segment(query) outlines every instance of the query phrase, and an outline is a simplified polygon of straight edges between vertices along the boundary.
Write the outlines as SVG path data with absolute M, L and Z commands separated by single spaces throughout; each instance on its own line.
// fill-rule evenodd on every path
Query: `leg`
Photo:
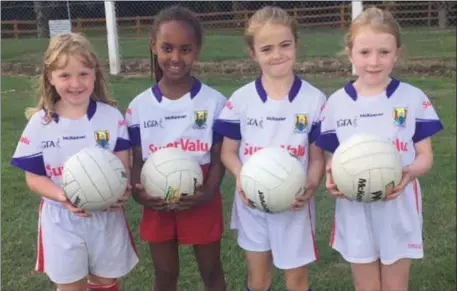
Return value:
M 222 265 L 220 257 L 220 241 L 212 243 L 203 245 L 195 245 L 194 249 L 201 277 L 203 282 L 205 286 L 206 291 L 226 291 L 226 284 Z
M 69 291 L 86 291 L 87 287 L 86 277 L 89 271 L 88 252 L 84 239 L 84 233 L 82 225 L 83 219 L 91 219 L 76 216 L 65 208 L 55 205 L 50 202 L 42 201 L 40 209 L 38 236 L 38 252 L 36 268 L 37 271 L 46 273 L 50 280 L 56 284 L 58 290 Z
M 286 289 L 290 291 L 307 291 L 310 287 L 308 276 L 308 265 L 318 260 L 318 252 L 315 240 L 314 217 L 314 200 L 310 200 L 307 206 L 301 210 L 295 211 L 290 211 L 268 216 L 268 223 L 273 261 L 274 265 L 278 268 L 284 270 L 285 282 Z
M 90 291 L 119 291 L 119 282 L 117 279 L 113 278 L 108 278 L 100 277 L 93 275 L 89 275 L 88 282 L 88 286 Z
M 270 251 L 260 252 L 246 251 L 245 256 L 247 264 L 248 275 L 247 286 L 250 291 L 264 291 L 269 290 L 270 286 L 272 282 L 272 257 Z
M 381 265 L 381 275 L 382 291 L 407 291 L 408 289 L 409 274 L 411 263 L 411 259 L 401 259 L 390 265 Z
M 176 241 L 168 241 L 170 242 L 158 243 L 149 243 L 150 249 L 155 271 L 154 291 L 177 291 L 177 285 L 179 274 L 179 260 L 178 245 Z
M 64 284 L 56 284 L 57 290 L 58 291 L 86 291 L 87 289 L 87 284 L 86 279 L 83 279 L 72 283 Z
M 217 193 L 212 200 L 197 208 L 176 213 L 177 237 L 180 244 L 189 245 L 193 245 L 201 277 L 207 291 L 213 290 L 216 291 L 222 291 L 226 290 L 226 285 L 220 255 L 220 241 L 222 236 L 223 228 L 222 199 L 220 193 Z
M 384 290 L 381 287 L 381 273 L 380 264 L 379 260 L 373 263 L 361 264 L 351 264 L 352 273 L 354 285 L 356 291 L 369 291 Z
M 285 282 L 286 289 L 289 291 L 309 291 L 308 270 L 307 266 L 303 266 L 293 269 L 284 270 Z
M 90 274 L 88 279 L 89 283 L 89 290 L 94 291 L 119 291 L 118 279 L 127 274 L 135 267 L 139 260 L 136 251 L 135 244 L 131 235 L 124 212 L 125 211 L 121 210 L 110 212 L 94 212 L 90 220 L 85 220 L 86 238 L 86 244 L 88 252 Z

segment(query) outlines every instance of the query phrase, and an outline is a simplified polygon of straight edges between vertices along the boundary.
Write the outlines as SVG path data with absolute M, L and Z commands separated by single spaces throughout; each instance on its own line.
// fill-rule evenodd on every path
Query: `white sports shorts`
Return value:
M 112 212 L 94 212 L 91 217 L 80 217 L 73 214 L 62 205 L 56 202 L 42 199 L 40 206 L 40 212 L 38 226 L 38 248 L 36 266 L 37 271 L 46 273 L 55 284 L 69 284 L 83 279 L 89 274 L 106 278 L 119 278 L 130 272 L 139 261 L 135 248 L 134 242 L 128 226 L 124 211 L 120 210 Z
M 394 200 L 369 203 L 354 202 L 339 198 L 336 203 L 336 210 L 330 240 L 330 246 L 339 252 L 345 260 L 351 263 L 370 263 L 380 259 L 382 264 L 388 265 L 394 263 L 398 260 L 404 258 L 419 259 L 423 257 L 421 192 L 419 182 L 415 180 L 406 186 L 404 191 Z
M 239 246 L 246 251 L 259 252 L 271 251 L 273 259 L 273 263 L 277 268 L 285 270 L 297 268 L 306 265 L 318 260 L 318 252 L 315 240 L 315 203 L 313 198 L 303 209 L 296 211 L 290 211 L 279 213 L 265 213 L 258 210 L 247 207 L 241 200 L 238 193 L 235 193 L 235 197 L 232 211 L 231 228 L 237 231 L 237 241 Z

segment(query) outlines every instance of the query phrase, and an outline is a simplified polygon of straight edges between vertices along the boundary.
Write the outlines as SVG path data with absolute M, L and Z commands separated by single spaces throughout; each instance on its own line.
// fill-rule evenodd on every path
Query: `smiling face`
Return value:
M 76 106 L 87 104 L 94 90 L 94 85 L 96 78 L 95 69 L 87 67 L 84 63 L 82 58 L 75 55 L 67 54 L 60 57 L 57 62 L 57 68 L 51 71 L 48 75 L 48 81 L 53 86 L 63 102 Z
M 163 77 L 172 80 L 179 80 L 190 75 L 191 69 L 194 61 L 198 58 L 200 50 L 195 34 L 191 27 L 182 21 L 170 21 L 161 23 L 154 38 L 151 43 L 152 50 L 157 56 L 158 63 L 163 72 Z
M 392 34 L 374 30 L 369 26 L 366 26 L 359 28 L 353 37 L 352 44 L 352 49 L 347 48 L 348 55 L 355 68 L 358 77 L 358 81 L 368 86 L 375 86 L 385 84 L 388 82 L 391 73 L 399 56 L 400 50 L 397 46 L 396 38 Z
M 278 78 L 283 77 L 293 72 L 293 68 L 296 57 L 296 43 L 291 28 L 287 26 L 279 24 L 273 24 L 268 22 L 257 30 L 254 36 L 252 48 L 250 50 L 251 57 L 256 61 L 257 61 L 262 71 L 262 73 L 274 78 Z

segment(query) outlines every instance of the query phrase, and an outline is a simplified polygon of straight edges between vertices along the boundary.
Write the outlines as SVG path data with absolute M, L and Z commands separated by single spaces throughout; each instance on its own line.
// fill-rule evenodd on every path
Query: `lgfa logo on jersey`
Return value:
M 393 115 L 394 123 L 399 127 L 403 127 L 406 125 L 407 111 L 408 111 L 406 107 L 395 107 L 397 108 L 393 108 Z
M 306 114 L 296 114 L 295 117 L 295 126 L 294 131 L 297 133 L 305 133 L 308 125 L 308 118 Z
M 208 115 L 207 110 L 198 110 L 194 111 L 194 125 L 193 127 L 197 129 L 202 129 L 206 128 L 207 116 Z
M 99 130 L 94 132 L 95 136 L 95 140 L 97 144 L 98 145 L 103 148 L 108 148 L 110 135 L 108 130 Z

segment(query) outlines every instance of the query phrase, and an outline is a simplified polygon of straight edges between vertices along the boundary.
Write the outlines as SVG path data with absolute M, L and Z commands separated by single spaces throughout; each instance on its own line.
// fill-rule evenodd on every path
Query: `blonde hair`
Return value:
M 96 55 L 92 46 L 88 40 L 80 34 L 76 33 L 67 33 L 58 35 L 52 38 L 44 55 L 42 66 L 41 74 L 38 81 L 38 101 L 36 107 L 32 108 L 27 108 L 25 112 L 26 118 L 29 119 L 39 110 L 44 109 L 46 113 L 45 118 L 46 123 L 49 123 L 55 113 L 55 103 L 61 98 L 48 80 L 49 74 L 54 70 L 59 69 L 58 65 L 62 58 L 66 56 L 66 65 L 70 56 L 77 56 L 81 58 L 85 66 L 95 70 L 95 79 L 94 90 L 91 96 L 91 99 L 111 105 L 116 107 L 116 102 L 109 94 L 108 87 L 100 66 L 100 62 Z
M 359 29 L 363 27 L 369 26 L 376 31 L 390 34 L 394 36 L 396 40 L 397 48 L 401 47 L 400 31 L 400 27 L 398 23 L 393 16 L 388 10 L 383 10 L 372 6 L 363 11 L 358 17 L 354 19 L 347 34 L 345 36 L 345 46 L 351 50 L 353 46 L 353 41 Z
M 283 9 L 278 7 L 270 6 L 266 6 L 261 9 L 257 10 L 250 18 L 246 27 L 244 35 L 245 42 L 250 49 L 253 49 L 255 33 L 263 26 L 268 23 L 277 24 L 288 26 L 291 30 L 295 41 L 299 40 L 298 39 L 297 24 L 295 19 L 291 16 Z

